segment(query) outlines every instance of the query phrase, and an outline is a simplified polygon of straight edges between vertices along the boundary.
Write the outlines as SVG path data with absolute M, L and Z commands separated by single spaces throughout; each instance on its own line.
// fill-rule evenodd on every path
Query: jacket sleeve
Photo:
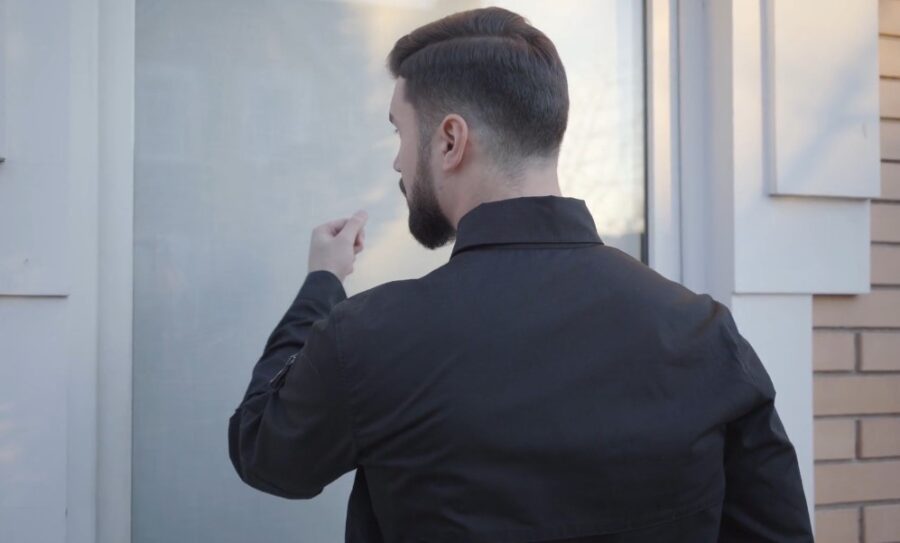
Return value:
M 775 389 L 767 372 L 754 350 L 743 336 L 739 334 L 730 313 L 726 308 L 726 334 L 735 355 L 740 390 L 734 394 L 745 407 L 741 416 L 726 424 L 726 438 L 724 456 L 726 484 L 719 538 L 720 543 L 745 542 L 813 543 L 813 535 L 795 450 L 786 433 L 774 404 Z
M 341 365 L 337 315 L 331 309 L 347 297 L 338 277 L 329 271 L 319 270 L 309 273 L 293 303 L 270 335 L 259 360 L 253 370 L 251 380 L 243 399 L 228 421 L 229 457 L 240 478 L 250 486 L 267 493 L 290 499 L 308 499 L 319 495 L 326 485 L 356 467 L 357 450 L 354 439 L 350 410 Z

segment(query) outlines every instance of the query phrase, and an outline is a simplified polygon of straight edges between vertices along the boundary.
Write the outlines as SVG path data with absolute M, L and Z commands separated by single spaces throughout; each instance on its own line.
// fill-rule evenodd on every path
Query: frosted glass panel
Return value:
M 470 1 L 137 0 L 136 84 L 133 525 L 135 543 L 163 542 L 342 541 L 352 471 L 311 501 L 290 501 L 263 494 L 240 482 L 227 456 L 227 420 L 240 399 L 266 339 L 305 278 L 310 230 L 317 224 L 365 208 L 369 213 L 365 247 L 345 285 L 349 295 L 387 281 L 421 276 L 448 261 L 452 244 L 431 252 L 418 244 L 407 230 L 407 207 L 392 164 L 399 142 L 386 118 L 394 83 L 383 64 L 394 40 L 420 25 L 450 13 L 491 3 Z M 587 200 L 603 240 L 641 258 L 644 242 L 643 45 L 641 1 L 499 2 L 524 15 L 554 41 L 567 68 L 571 100 L 569 126 L 559 160 L 562 194 Z

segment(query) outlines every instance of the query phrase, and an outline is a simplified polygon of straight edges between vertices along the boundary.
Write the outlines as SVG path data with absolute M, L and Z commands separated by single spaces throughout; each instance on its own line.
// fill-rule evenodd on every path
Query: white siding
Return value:
M 799 0 L 781 1 L 765 0 L 764 5 L 768 19 L 764 28 L 763 50 L 767 55 L 767 64 L 763 81 L 768 84 L 765 98 L 770 106 L 767 112 L 767 139 L 771 152 L 771 193 L 789 194 L 872 198 L 879 194 L 878 156 L 878 42 L 873 38 L 878 32 L 878 3 L 873 1 L 819 0 Z
M 131 265 L 134 21 L 132 0 L 0 0 L 0 155 L 7 159 L 0 167 L 0 542 L 121 542 L 130 540 L 131 314 Z

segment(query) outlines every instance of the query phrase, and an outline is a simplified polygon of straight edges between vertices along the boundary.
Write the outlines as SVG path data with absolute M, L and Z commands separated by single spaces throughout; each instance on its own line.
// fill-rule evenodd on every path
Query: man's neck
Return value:
M 549 195 L 562 196 L 556 170 L 556 161 L 544 168 L 530 168 L 514 178 L 502 179 L 494 178 L 482 184 L 480 191 L 473 191 L 471 197 L 467 199 L 457 208 L 455 217 L 453 217 L 453 224 L 458 225 L 459 219 L 471 210 L 483 203 L 502 200 L 512 198 Z

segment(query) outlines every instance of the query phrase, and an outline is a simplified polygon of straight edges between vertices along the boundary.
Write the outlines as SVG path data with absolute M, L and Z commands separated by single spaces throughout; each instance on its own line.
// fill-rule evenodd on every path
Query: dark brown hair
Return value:
M 397 40 L 386 61 L 393 78 L 405 78 L 405 99 L 412 104 L 417 116 L 420 138 L 427 138 L 447 113 L 459 113 L 468 124 L 490 132 L 491 152 L 500 165 L 514 167 L 516 161 L 532 156 L 551 157 L 558 153 L 567 125 L 569 103 L 566 73 L 552 41 L 521 15 L 499 7 L 487 7 L 455 13 L 420 27 Z

